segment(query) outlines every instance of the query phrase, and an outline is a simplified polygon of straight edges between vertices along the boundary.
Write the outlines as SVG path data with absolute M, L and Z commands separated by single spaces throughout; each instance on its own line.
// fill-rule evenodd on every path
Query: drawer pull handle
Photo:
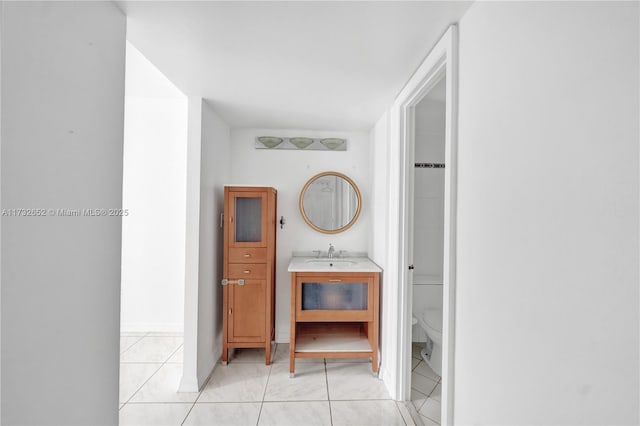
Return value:
M 243 273 L 246 274 L 250 274 L 251 272 L 251 270 L 244 270 Z
M 243 286 L 245 283 L 244 279 L 233 280 L 227 279 L 222 279 L 221 281 L 221 285 L 224 286 L 235 284 Z
M 340 282 L 343 280 L 339 279 L 330 279 L 329 282 Z
M 242 256 L 245 258 L 250 258 L 251 256 L 251 254 L 247 253 Z

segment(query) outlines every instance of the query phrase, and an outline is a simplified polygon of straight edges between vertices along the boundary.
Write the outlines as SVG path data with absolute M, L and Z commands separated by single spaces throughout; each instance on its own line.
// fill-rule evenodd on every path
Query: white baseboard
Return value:
M 206 378 L 204 380 L 199 386 L 199 391 L 202 391 L 209 381 L 215 370 L 221 363 L 221 356 L 218 356 L 216 361 L 213 364 L 210 369 L 210 371 Z
M 221 355 L 219 354 L 216 359 L 210 367 L 209 372 L 206 377 L 201 380 L 197 377 L 197 373 L 194 375 L 188 375 L 188 376 L 184 374 L 184 366 L 183 369 L 183 373 L 177 392 L 180 393 L 192 393 L 201 391 L 205 386 L 208 382 L 211 376 L 214 372 L 217 367 L 221 362 Z
M 183 374 L 179 386 L 177 390 L 178 393 L 192 393 L 199 392 L 199 385 L 198 387 L 197 379 L 195 375 L 191 376 L 187 376 Z
M 173 333 L 184 333 L 184 323 L 121 323 L 120 331 L 124 333 L 141 332 L 150 332 Z
M 395 382 L 392 376 L 388 370 L 382 364 L 379 373 L 379 377 L 385 385 L 392 399 L 398 400 L 398 395 L 395 394 Z

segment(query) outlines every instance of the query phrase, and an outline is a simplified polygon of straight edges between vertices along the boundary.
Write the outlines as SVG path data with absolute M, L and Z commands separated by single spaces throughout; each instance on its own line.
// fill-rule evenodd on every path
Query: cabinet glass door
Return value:
M 267 226 L 266 219 L 266 194 L 258 192 L 236 192 L 230 194 L 231 198 L 230 203 L 230 224 L 229 228 L 230 236 L 230 246 L 241 247 L 266 247 L 266 230 Z
M 324 283 L 302 283 L 302 310 L 367 310 L 368 306 L 368 299 L 367 295 L 368 291 L 366 283 L 342 283 L 338 284 Z
M 373 289 L 373 280 L 364 277 L 338 276 L 333 275 L 329 277 L 298 277 L 296 281 L 296 318 L 300 321 L 321 321 L 325 322 L 340 321 L 371 321 L 373 317 L 374 298 Z

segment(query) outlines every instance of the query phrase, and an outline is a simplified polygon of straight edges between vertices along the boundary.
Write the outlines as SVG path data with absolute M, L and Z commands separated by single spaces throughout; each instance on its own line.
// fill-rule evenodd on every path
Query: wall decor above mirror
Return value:
M 342 232 L 351 227 L 357 220 L 360 214 L 362 205 L 361 194 L 356 184 L 350 178 L 343 174 L 329 171 L 317 174 L 310 179 L 301 190 L 299 202 L 300 211 L 306 223 L 315 230 L 322 233 L 331 234 Z
M 320 138 L 298 137 L 261 136 L 256 137 L 254 148 L 258 149 L 281 150 L 302 150 L 347 151 L 347 139 L 341 138 Z

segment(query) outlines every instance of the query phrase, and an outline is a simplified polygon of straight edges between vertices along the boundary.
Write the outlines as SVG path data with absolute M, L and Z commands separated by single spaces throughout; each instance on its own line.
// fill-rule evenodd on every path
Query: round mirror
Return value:
M 355 223 L 359 216 L 362 204 L 360 191 L 356 185 L 349 177 L 337 172 L 325 172 L 313 176 L 304 186 L 301 191 L 299 204 L 301 213 L 307 224 L 319 232 L 330 234 L 339 233 L 349 228 Z

